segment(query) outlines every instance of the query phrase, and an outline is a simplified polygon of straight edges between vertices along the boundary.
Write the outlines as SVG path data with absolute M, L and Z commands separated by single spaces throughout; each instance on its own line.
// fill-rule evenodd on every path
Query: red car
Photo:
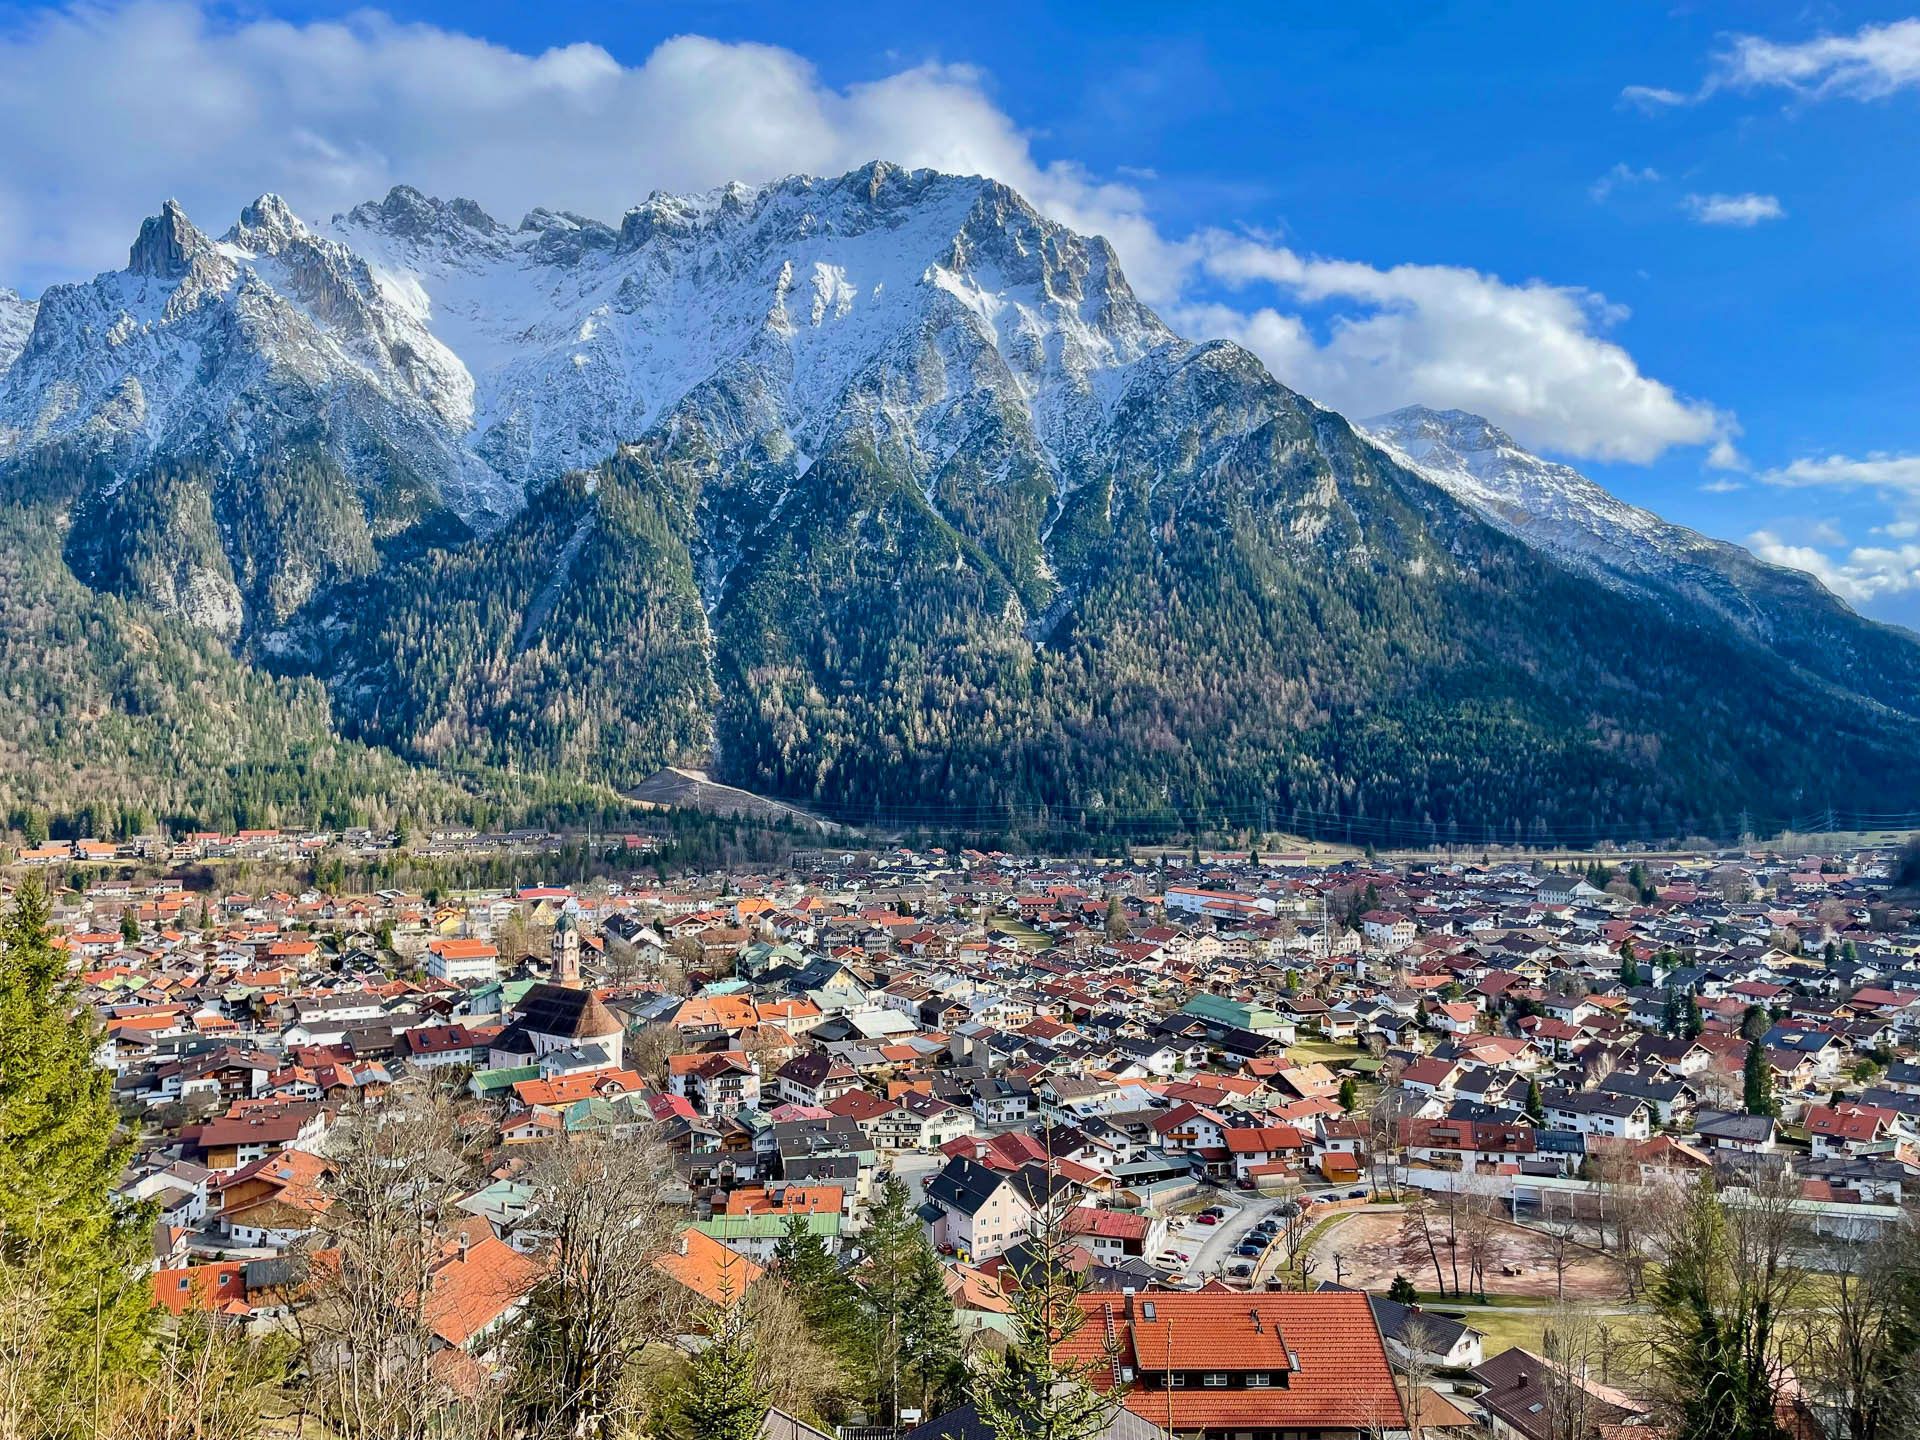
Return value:
M 1210 1214 L 1203 1213 L 1196 1217 L 1196 1222 L 1201 1225 L 1211 1226 L 1218 1224 L 1218 1217 Z

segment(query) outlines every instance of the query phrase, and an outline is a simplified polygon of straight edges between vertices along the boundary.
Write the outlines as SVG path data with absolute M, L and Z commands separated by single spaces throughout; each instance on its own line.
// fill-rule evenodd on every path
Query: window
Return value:
M 1184 1372 L 1169 1372 L 1167 1379 L 1168 1388 L 1185 1388 L 1187 1378 Z
M 1248 1388 L 1269 1388 L 1271 1384 L 1271 1376 L 1265 1372 L 1252 1372 L 1247 1375 L 1245 1383 Z
M 1221 1388 L 1226 1386 L 1228 1377 L 1224 1372 L 1206 1372 L 1203 1377 L 1204 1386 L 1214 1388 Z

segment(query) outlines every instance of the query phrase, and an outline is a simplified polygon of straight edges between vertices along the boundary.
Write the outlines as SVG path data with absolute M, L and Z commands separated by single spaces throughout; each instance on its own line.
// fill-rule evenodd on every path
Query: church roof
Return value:
M 520 1025 L 527 1031 L 551 1037 L 582 1039 L 620 1034 L 623 1028 L 592 991 L 542 982 L 530 988 L 518 1007 Z

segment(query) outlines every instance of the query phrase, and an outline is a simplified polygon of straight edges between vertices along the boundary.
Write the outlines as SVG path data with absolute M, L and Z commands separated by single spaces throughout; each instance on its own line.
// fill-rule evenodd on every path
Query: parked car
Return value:
M 1213 1226 L 1219 1224 L 1219 1217 L 1207 1212 L 1203 1212 L 1196 1217 L 1196 1223 L 1205 1226 Z
M 1260 1244 L 1246 1243 L 1237 1247 L 1235 1254 L 1243 1257 L 1256 1258 L 1263 1254 L 1266 1247 Z
M 1225 1273 L 1231 1278 L 1246 1278 L 1251 1276 L 1253 1267 L 1250 1262 L 1243 1261 L 1235 1263 L 1228 1267 Z
M 1347 1198 L 1363 1200 L 1369 1198 L 1369 1191 L 1363 1187 L 1352 1190 L 1348 1192 Z

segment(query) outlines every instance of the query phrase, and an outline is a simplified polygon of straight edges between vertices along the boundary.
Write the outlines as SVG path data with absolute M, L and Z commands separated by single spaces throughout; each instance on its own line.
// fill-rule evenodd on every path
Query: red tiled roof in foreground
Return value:
M 1085 1293 L 1078 1302 L 1089 1315 L 1077 1334 L 1059 1348 L 1061 1356 L 1098 1361 L 1093 1381 L 1100 1389 L 1112 1384 L 1106 1344 L 1110 1320 L 1119 1366 L 1135 1374 L 1123 1404 L 1143 1418 L 1165 1426 L 1172 1396 L 1172 1427 L 1176 1432 L 1279 1429 L 1334 1430 L 1405 1427 L 1399 1394 L 1365 1293 L 1147 1293 L 1133 1296 L 1107 1291 Z M 1169 1367 L 1191 1374 L 1184 1388 L 1166 1389 L 1162 1380 Z M 1229 1384 L 1218 1388 L 1203 1384 L 1205 1373 L 1226 1373 Z M 1249 1372 L 1266 1373 L 1271 1383 L 1256 1389 L 1245 1384 Z

